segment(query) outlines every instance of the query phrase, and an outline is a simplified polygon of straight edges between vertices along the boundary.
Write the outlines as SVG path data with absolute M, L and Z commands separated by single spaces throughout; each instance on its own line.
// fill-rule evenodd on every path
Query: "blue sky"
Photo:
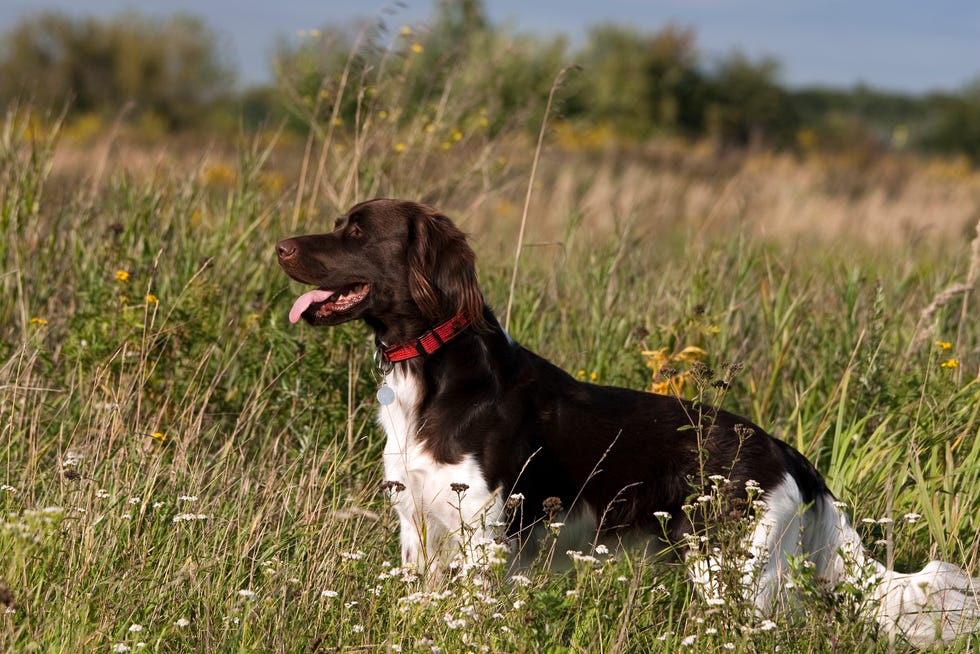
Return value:
M 738 49 L 753 57 L 772 55 L 782 63 L 782 81 L 793 86 L 812 84 L 843 86 L 865 83 L 877 88 L 913 92 L 955 90 L 980 77 L 980 0 L 485 0 L 492 22 L 508 24 L 515 32 L 543 34 L 565 33 L 577 44 L 583 40 L 589 26 L 603 22 L 625 24 L 651 32 L 669 23 L 694 29 L 701 52 L 708 61 Z M 219 36 L 227 59 L 238 68 L 242 83 L 261 82 L 269 79 L 269 62 L 277 37 L 296 38 L 297 32 L 331 24 L 346 25 L 358 16 L 375 16 L 394 3 L 371 0 L 282 0 L 259 2 L 236 0 L 83 0 L 3 0 L 0 4 L 0 30 L 10 29 L 22 16 L 44 9 L 57 9 L 75 15 L 111 15 L 127 8 L 162 17 L 181 10 L 202 17 Z M 422 22 L 432 14 L 433 0 L 400 0 L 403 5 L 386 19 L 392 27 Z

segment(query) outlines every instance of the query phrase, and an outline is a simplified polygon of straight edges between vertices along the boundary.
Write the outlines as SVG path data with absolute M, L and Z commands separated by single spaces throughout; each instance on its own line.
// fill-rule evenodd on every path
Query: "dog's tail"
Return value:
M 807 513 L 808 524 L 804 531 L 804 546 L 811 556 L 818 576 L 833 587 L 843 583 L 867 589 L 868 595 L 864 610 L 888 633 L 899 635 L 915 647 L 923 648 L 980 630 L 980 579 L 974 579 L 966 571 L 951 563 L 931 561 L 920 572 L 898 573 L 867 556 L 857 533 L 830 494 L 824 494 L 816 500 Z

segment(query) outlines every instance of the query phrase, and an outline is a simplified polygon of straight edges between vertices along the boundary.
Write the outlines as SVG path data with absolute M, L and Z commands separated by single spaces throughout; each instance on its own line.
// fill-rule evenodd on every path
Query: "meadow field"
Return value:
M 980 266 L 980 174 L 966 161 L 869 152 L 745 152 L 674 140 L 628 143 L 554 120 L 547 124 L 540 151 L 532 130 L 491 130 L 492 110 L 452 97 L 402 122 L 382 92 L 360 96 L 357 128 L 335 131 L 336 116 L 313 123 L 309 138 L 272 130 L 229 139 L 145 139 L 124 129 L 90 133 L 58 117 L 14 106 L 0 125 L 0 650 L 15 652 L 856 652 L 904 652 L 908 647 L 855 618 L 860 587 L 824 593 L 800 566 L 798 585 L 807 608 L 762 619 L 737 596 L 705 604 L 670 557 L 654 560 L 625 551 L 561 552 L 546 533 L 541 555 L 567 564 L 510 572 L 500 563 L 480 577 L 429 590 L 398 563 L 397 522 L 387 509 L 380 460 L 383 438 L 374 420 L 377 379 L 368 330 L 355 324 L 327 330 L 287 324 L 286 314 L 299 288 L 279 271 L 272 248 L 279 237 L 322 230 L 354 202 L 377 196 L 417 199 L 439 207 L 470 234 L 486 296 L 516 339 L 586 381 L 696 396 L 748 417 L 809 456 L 852 516 L 870 551 L 895 569 L 917 568 L 934 556 L 980 571 L 980 325 L 976 293 Z M 945 651 L 975 651 L 977 639 L 968 637 Z M 739 540 L 721 535 L 717 546 L 734 553 Z M 677 369 L 672 387 L 660 373 L 664 366 Z

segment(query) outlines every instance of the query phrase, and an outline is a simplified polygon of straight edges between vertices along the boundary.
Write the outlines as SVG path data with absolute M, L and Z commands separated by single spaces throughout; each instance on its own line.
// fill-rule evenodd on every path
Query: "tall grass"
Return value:
M 398 563 L 396 527 L 381 489 L 381 438 L 373 419 L 376 382 L 366 331 L 356 324 L 323 331 L 288 325 L 284 318 L 296 289 L 275 267 L 271 245 L 287 234 L 325 229 L 348 204 L 377 194 L 421 199 L 439 205 L 473 235 L 487 298 L 500 310 L 511 296 L 512 258 L 535 144 L 481 128 L 481 110 L 448 90 L 433 99 L 433 112 L 398 121 L 398 63 L 394 52 L 389 77 L 343 81 L 360 103 L 356 127 L 331 131 L 332 117 L 313 112 L 310 142 L 266 141 L 140 150 L 138 160 L 124 136 L 106 142 L 107 170 L 96 175 L 73 163 L 86 145 L 59 139 L 57 119 L 38 122 L 22 110 L 5 115 L 0 144 L 0 516 L 0 649 L 15 651 L 680 651 L 901 651 L 851 615 L 848 605 L 803 584 L 809 607 L 768 620 L 753 615 L 737 596 L 710 605 L 693 595 L 681 568 L 629 552 L 546 552 L 571 564 L 567 572 L 532 566 L 515 578 L 500 565 L 484 578 L 427 593 Z M 695 146 L 562 146 L 553 142 L 542 152 L 513 299 L 510 331 L 517 339 L 584 379 L 645 389 L 660 380 L 642 353 L 663 348 L 668 357 L 695 345 L 715 370 L 735 361 L 742 367 L 723 394 L 705 396 L 749 417 L 809 455 L 852 511 L 870 549 L 900 569 L 935 555 L 977 569 L 980 474 L 980 329 L 962 292 L 919 320 L 935 296 L 955 283 L 973 282 L 968 231 L 977 217 L 961 207 L 978 193 L 976 176 L 942 176 L 929 162 L 889 161 L 834 182 L 838 162 L 760 156 L 719 160 Z M 950 191 L 926 194 L 922 176 Z M 918 212 L 889 217 L 890 208 L 908 206 Z M 959 225 L 935 225 L 939 216 L 954 216 Z

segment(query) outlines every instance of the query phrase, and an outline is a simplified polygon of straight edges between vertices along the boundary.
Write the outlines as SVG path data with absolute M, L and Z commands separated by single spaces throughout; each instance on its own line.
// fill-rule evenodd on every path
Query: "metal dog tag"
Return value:
M 376 396 L 379 403 L 385 406 L 391 405 L 395 400 L 395 394 L 392 388 L 387 385 L 384 382 L 378 390 Z

